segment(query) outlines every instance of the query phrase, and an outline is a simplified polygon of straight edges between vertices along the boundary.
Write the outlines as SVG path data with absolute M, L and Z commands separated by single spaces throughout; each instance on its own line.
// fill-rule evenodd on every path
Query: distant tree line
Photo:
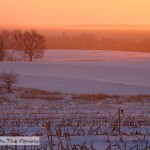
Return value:
M 21 52 L 22 56 L 26 58 L 27 58 L 28 61 L 32 61 L 33 59 L 37 59 L 43 56 L 45 48 L 45 37 L 42 35 L 38 33 L 34 30 L 25 31 L 17 30 L 12 31 L 4 30 L 0 32 L 0 61 L 4 61 L 4 59 L 8 54 L 8 50 L 10 49 L 16 51 Z
M 13 55 L 13 53 L 17 51 L 25 60 L 30 61 L 36 60 L 42 57 L 43 57 L 44 51 L 46 48 L 49 49 L 66 49 L 87 50 L 112 50 L 129 51 L 150 52 L 150 32 L 148 32 L 145 37 L 144 35 L 143 37 L 139 34 L 136 36 L 131 36 L 127 35 L 126 38 L 119 36 L 117 39 L 114 31 L 113 36 L 105 36 L 109 33 L 104 34 L 103 32 L 103 36 L 97 36 L 97 33 L 89 33 L 85 31 L 84 33 L 72 34 L 61 33 L 57 35 L 50 35 L 50 33 L 45 36 L 38 32 L 34 30 L 15 30 L 11 31 L 7 30 L 3 30 L 1 31 L 0 32 L 0 61 L 5 61 L 3 60 L 7 57 L 11 62 Z M 8 50 L 12 50 L 12 56 L 9 56 Z
M 148 37 L 141 37 L 137 38 L 131 37 L 122 38 L 124 37 L 116 38 L 114 34 L 112 38 L 111 36 L 109 37 L 107 36 L 99 37 L 93 34 L 88 34 L 85 33 L 76 35 L 71 36 L 66 34 L 61 34 L 57 36 L 49 36 L 47 39 L 47 47 L 50 49 L 72 49 L 91 50 L 106 50 L 129 51 L 146 52 L 150 52 L 150 36 Z

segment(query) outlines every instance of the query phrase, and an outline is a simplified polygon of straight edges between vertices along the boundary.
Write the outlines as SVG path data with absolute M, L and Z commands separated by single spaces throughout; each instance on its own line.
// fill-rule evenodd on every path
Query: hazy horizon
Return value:
M 43 25 L 35 24 L 6 24 L 3 24 L 1 22 L 0 27 L 2 29 L 18 29 L 16 28 L 23 29 L 44 29 L 42 30 L 47 29 L 66 29 L 70 30 L 69 29 L 73 30 L 77 29 L 94 30 L 104 30 L 102 29 L 111 30 L 150 30 L 150 24 L 144 25 L 137 25 L 121 24 L 80 24 L 64 25 L 47 24 Z

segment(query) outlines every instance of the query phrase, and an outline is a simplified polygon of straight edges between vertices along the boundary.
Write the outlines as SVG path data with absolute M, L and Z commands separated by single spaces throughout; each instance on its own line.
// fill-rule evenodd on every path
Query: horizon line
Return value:
M 145 29 L 143 28 L 148 29 L 150 29 L 150 24 L 67 24 L 65 25 L 61 24 L 63 25 L 57 24 L 31 24 L 15 23 L 10 24 L 4 23 L 5 24 L 1 23 L 0 24 L 0 28 L 19 28 L 17 27 L 22 28 L 40 28 L 45 29 L 43 28 L 48 29 L 85 29 L 83 28 L 88 29 L 88 28 L 90 29 L 94 29 L 95 26 L 95 29 L 101 29 L 99 28 L 106 29 L 104 28 L 109 29 L 109 28 L 112 29 L 117 29 L 117 26 L 119 30 L 119 28 L 126 29 Z

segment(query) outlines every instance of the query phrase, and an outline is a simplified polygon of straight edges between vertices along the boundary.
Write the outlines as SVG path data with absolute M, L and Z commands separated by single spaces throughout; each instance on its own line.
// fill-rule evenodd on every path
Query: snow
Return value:
M 31 136 L 41 133 L 41 143 L 40 148 L 47 140 L 47 132 L 45 128 L 45 123 L 52 120 L 52 125 L 54 149 L 58 150 L 58 138 L 55 134 L 56 129 L 60 126 L 62 133 L 62 137 L 63 145 L 66 145 L 66 140 L 64 136 L 64 132 L 69 132 L 72 144 L 78 144 L 82 145 L 84 142 L 89 148 L 93 142 L 94 148 L 98 150 L 105 150 L 111 142 L 112 144 L 112 150 L 117 148 L 116 141 L 118 142 L 122 150 L 125 141 L 127 145 L 127 149 L 130 149 L 138 143 L 140 149 L 144 149 L 147 141 L 150 136 L 150 112 L 150 107 L 149 98 L 141 99 L 131 98 L 131 101 L 127 95 L 138 94 L 150 94 L 150 53 L 124 52 L 111 51 L 81 50 L 47 50 L 44 57 L 40 60 L 31 63 L 22 61 L 20 62 L 0 62 L 0 72 L 5 71 L 13 71 L 19 74 L 19 81 L 17 84 L 22 87 L 29 87 L 53 91 L 57 90 L 70 93 L 60 93 L 65 98 L 61 100 L 53 100 L 43 99 L 39 96 L 38 99 L 34 98 L 23 97 L 22 92 L 25 96 L 28 94 L 27 89 L 18 88 L 13 94 L 0 94 L 0 114 L 0 135 L 10 135 L 13 131 L 18 132 L 24 135 Z M 120 96 L 120 99 L 110 98 L 92 102 L 80 99 L 73 99 L 71 93 L 96 93 L 119 94 L 126 96 Z M 118 113 L 121 109 L 125 112 L 121 117 L 121 131 L 127 134 L 117 135 L 113 129 L 113 123 L 117 121 L 118 117 Z M 134 120 L 135 125 L 123 125 L 129 121 Z M 79 122 L 80 120 L 80 125 L 77 130 L 77 134 L 73 132 Z M 89 131 L 94 130 L 99 127 L 97 132 L 89 133 Z M 24 147 L 18 147 L 19 150 L 24 149 Z M 107 141 L 109 136 L 110 143 Z M 138 131 L 140 134 L 135 135 Z M 147 124 L 143 124 L 145 120 Z M 77 135 L 79 131 L 81 135 Z M 119 139 L 122 138 L 124 142 Z M 144 138 L 145 134 L 146 141 Z
M 18 85 L 28 87 L 38 88 L 42 89 L 51 90 L 60 90 L 64 92 L 79 93 L 98 93 L 121 94 L 150 94 L 150 53 L 131 52 L 115 51 L 80 50 L 47 50 L 43 59 L 38 61 L 35 61 L 31 63 L 27 62 L 6 62 L 0 63 L 0 72 L 7 70 L 11 70 L 19 74 L 20 76 Z
M 95 149 L 98 150 L 105 150 L 107 146 L 111 143 L 105 141 L 109 138 L 113 146 L 115 143 L 116 139 L 121 146 L 124 142 L 119 142 L 121 136 L 127 144 L 127 150 L 135 145 L 134 139 L 138 142 L 140 147 L 141 141 L 138 139 L 143 139 L 144 133 L 146 136 L 146 140 L 149 140 L 150 134 L 149 136 L 150 130 L 149 126 L 150 124 L 150 118 L 149 109 L 150 103 L 144 99 L 142 102 L 130 102 L 126 101 L 126 97 L 122 103 L 118 104 L 115 99 L 103 100 L 91 103 L 85 100 L 82 103 L 82 104 L 75 100 L 74 100 L 68 95 L 65 96 L 64 100 L 54 100 L 32 99 L 24 99 L 18 96 L 21 93 L 15 93 L 11 95 L 7 95 L 8 100 L 2 101 L 3 102 L 0 106 L 0 111 L 2 115 L 0 117 L 1 125 L 0 123 L 0 128 L 5 130 L 5 133 L 8 134 L 14 129 L 27 136 L 35 136 L 35 134 L 39 132 L 43 134 L 40 136 L 41 142 L 40 148 L 47 141 L 45 125 L 43 124 L 49 121 L 53 121 L 53 125 L 51 127 L 54 134 L 56 129 L 61 128 L 62 134 L 68 130 L 70 134 L 70 137 L 72 144 L 78 144 L 82 145 L 85 141 L 89 148 L 92 142 Z M 112 126 L 113 127 L 112 123 L 117 119 L 118 115 L 118 110 L 123 108 L 124 112 L 124 115 L 120 117 L 122 118 L 122 122 L 121 131 L 125 132 L 130 135 L 119 135 L 115 136 L 113 131 L 111 135 Z M 137 123 L 137 127 L 136 125 L 123 125 L 123 122 L 132 118 Z M 58 144 L 59 143 L 58 138 L 55 134 L 53 137 L 54 145 L 54 150 L 57 150 Z M 82 122 L 76 131 L 80 131 L 80 135 L 76 135 L 76 133 L 72 135 L 73 131 L 76 127 L 79 121 Z M 148 121 L 148 126 L 146 125 L 142 126 L 138 124 L 138 120 L 143 120 L 141 119 Z M 94 133 L 89 135 L 89 133 L 91 126 L 93 130 L 99 127 L 98 134 Z M 137 131 L 143 134 L 143 135 L 131 135 L 131 131 L 135 133 Z M 146 141 L 142 140 L 142 149 L 144 149 Z M 65 146 L 66 141 L 65 137 L 62 136 L 63 143 Z M 103 117 L 105 117 L 108 122 L 104 123 Z M 108 131 L 109 134 L 101 134 L 105 132 L 103 131 Z M 115 145 L 112 149 L 112 150 L 116 149 Z M 24 149 L 21 146 L 20 150 Z M 70 125 L 67 124 L 70 123 Z

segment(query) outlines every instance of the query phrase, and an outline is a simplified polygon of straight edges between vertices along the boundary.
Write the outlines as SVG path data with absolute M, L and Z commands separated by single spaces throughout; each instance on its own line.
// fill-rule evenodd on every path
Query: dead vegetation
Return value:
M 20 92 L 19 93 L 17 96 L 18 98 L 25 99 L 36 99 L 51 100 L 64 100 L 64 94 L 60 91 L 50 91 L 37 89 L 33 88 L 35 89 L 31 88 L 19 88 L 15 89 Z
M 96 94 L 73 94 L 71 95 L 73 100 L 78 101 L 83 101 L 81 100 L 92 102 L 103 101 L 105 103 L 109 102 L 111 103 L 122 104 L 128 102 L 137 102 L 141 103 L 145 101 L 146 100 L 150 100 L 150 95 L 139 94 L 135 95 L 123 95 L 125 96 L 119 95 L 111 95 L 103 93 L 98 93 Z M 110 101 L 113 100 L 113 102 Z M 108 101 L 105 101 L 106 100 Z
M 93 138 L 89 144 L 85 139 L 88 137 L 98 137 L 100 140 L 98 141 L 101 145 L 101 138 L 103 138 L 103 144 L 104 150 L 149 150 L 150 146 L 149 142 L 150 132 L 149 100 L 150 96 L 148 95 L 138 95 L 122 96 L 118 95 L 96 94 L 65 94 L 60 91 L 50 91 L 28 88 L 18 87 L 13 88 L 14 93 L 10 95 L 6 93 L 0 94 L 0 101 L 5 101 L 5 104 L 0 105 L 0 113 L 4 115 L 0 115 L 0 136 L 26 136 L 30 135 L 35 136 L 39 136 L 46 141 L 39 146 L 33 148 L 29 147 L 23 147 L 23 150 L 31 149 L 42 150 L 97 150 L 95 143 L 92 143 Z M 6 146 L 1 146 L 0 148 L 3 150 L 5 149 L 20 150 L 20 147 Z M 79 138 L 80 143 L 75 142 L 75 138 Z M 16 102 L 12 102 L 12 98 L 15 99 L 16 97 Z M 79 104 L 79 101 L 83 101 L 82 105 Z M 142 100 L 142 107 L 139 105 Z M 128 141 L 128 138 L 133 139 Z M 34 103 L 36 99 L 37 103 Z M 88 102 L 92 102 L 89 104 Z
M 102 93 L 97 93 L 99 94 L 72 94 L 72 99 L 75 100 L 81 100 L 94 101 L 105 100 L 110 98 L 114 99 L 118 99 L 121 97 L 118 95 L 110 95 Z
M 126 101 L 131 102 L 140 102 L 144 101 L 144 99 L 150 100 L 150 95 L 139 94 L 137 95 L 131 95 L 126 97 Z

